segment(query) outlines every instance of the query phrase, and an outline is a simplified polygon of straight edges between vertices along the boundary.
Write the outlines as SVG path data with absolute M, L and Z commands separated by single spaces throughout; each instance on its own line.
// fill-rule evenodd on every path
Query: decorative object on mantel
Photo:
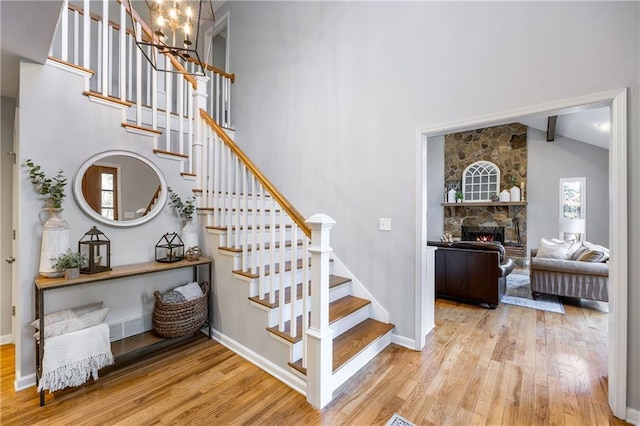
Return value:
M 88 258 L 85 254 L 77 252 L 72 252 L 70 250 L 52 259 L 53 267 L 58 271 L 63 271 L 64 273 L 65 279 L 70 280 L 79 278 L 80 272 L 80 267 L 87 263 Z
M 495 202 L 499 202 L 500 200 L 500 196 L 497 194 L 493 194 L 491 197 L 491 201 Z
M 447 202 L 450 203 L 455 203 L 456 201 L 456 190 L 453 188 L 451 188 L 447 193 Z
M 80 272 L 87 274 L 92 274 L 111 270 L 110 263 L 111 252 L 110 249 L 110 240 L 99 230 L 94 225 L 81 239 L 78 244 L 79 252 L 85 255 L 88 260 L 85 267 L 81 268 Z
M 520 201 L 524 202 L 525 201 L 525 185 L 524 181 L 520 183 L 520 187 L 521 193 Z
M 499 201 L 502 202 L 509 202 L 511 201 L 510 197 L 510 193 L 506 189 L 502 191 L 501 191 L 499 195 Z
M 155 260 L 164 263 L 170 263 L 179 261 L 184 258 L 184 245 L 177 233 L 165 233 L 155 246 Z
M 178 196 L 169 186 L 168 190 L 169 196 L 169 206 L 175 209 L 182 220 L 182 230 L 181 237 L 186 249 L 198 246 L 198 231 L 196 225 L 193 220 L 193 213 L 195 209 L 195 196 L 192 195 L 183 202 L 180 196 Z
M 512 186 L 510 190 L 510 202 L 519 202 L 520 200 L 521 194 L 520 187 L 518 187 L 518 181 L 515 177 L 511 177 L 511 182 Z
M 464 199 L 464 195 L 462 191 L 460 190 L 456 190 L 455 196 L 456 198 L 456 202 L 458 203 L 462 203 Z
M 70 250 L 69 224 L 61 217 L 62 210 L 62 201 L 65 196 L 64 189 L 67 183 L 62 170 L 58 170 L 57 174 L 52 178 L 48 178 L 42 170 L 40 166 L 35 164 L 31 159 L 26 159 L 25 164 L 29 169 L 29 178 L 35 189 L 39 194 L 43 195 L 46 203 L 46 208 L 40 211 L 38 216 L 43 228 L 40 257 L 39 273 L 43 276 L 48 277 L 60 277 L 65 273 L 54 268 L 51 260 Z M 49 218 L 45 221 L 42 215 L 45 211 L 49 214 Z

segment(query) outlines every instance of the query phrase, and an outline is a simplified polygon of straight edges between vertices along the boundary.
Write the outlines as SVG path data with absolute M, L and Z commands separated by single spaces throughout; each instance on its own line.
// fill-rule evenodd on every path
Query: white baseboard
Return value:
M 415 339 L 411 339 L 407 337 L 399 335 L 392 333 L 391 336 L 391 343 L 397 344 L 397 345 L 405 347 L 412 350 L 416 350 L 416 344 Z
M 296 391 L 306 396 L 306 382 L 302 379 L 293 373 L 284 369 L 246 347 L 234 340 L 212 328 L 212 337 L 221 344 L 245 359 L 273 376 Z
M 14 383 L 14 388 L 16 392 L 24 390 L 36 386 L 36 377 L 35 373 L 32 373 L 28 375 L 15 380 Z
M 629 423 L 636 425 L 640 425 L 640 410 L 638 410 L 627 407 L 626 417 L 626 421 Z
M 3 345 L 12 343 L 12 335 L 10 334 L 6 334 L 8 335 L 4 335 L 0 336 L 0 345 Z

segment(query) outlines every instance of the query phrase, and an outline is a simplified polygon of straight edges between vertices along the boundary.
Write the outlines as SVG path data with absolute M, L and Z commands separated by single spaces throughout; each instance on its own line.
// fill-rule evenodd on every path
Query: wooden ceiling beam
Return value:
M 548 117 L 547 136 L 547 142 L 551 142 L 555 140 L 555 134 L 557 119 L 557 115 L 553 116 Z

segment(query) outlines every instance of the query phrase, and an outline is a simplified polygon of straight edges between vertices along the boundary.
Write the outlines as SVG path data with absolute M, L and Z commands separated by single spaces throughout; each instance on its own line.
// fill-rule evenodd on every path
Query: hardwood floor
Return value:
M 334 401 L 321 412 L 307 404 L 304 397 L 214 341 L 205 338 L 101 376 L 99 381 L 47 395 L 47 406 L 40 408 L 34 388 L 17 393 L 13 391 L 14 369 L 14 350 L 12 345 L 1 346 L 0 425 L 60 424 L 91 425 L 207 424 L 308 425 L 319 424 L 384 425 L 394 412 L 419 425 L 459 424 L 518 425 L 588 425 L 625 424 L 612 416 L 607 404 L 607 314 L 600 311 L 601 306 L 565 304 L 566 316 L 502 304 L 495 310 L 438 299 L 436 306 L 436 328 L 427 338 L 426 346 L 421 353 L 392 345 L 366 366 L 360 373 L 337 390 Z

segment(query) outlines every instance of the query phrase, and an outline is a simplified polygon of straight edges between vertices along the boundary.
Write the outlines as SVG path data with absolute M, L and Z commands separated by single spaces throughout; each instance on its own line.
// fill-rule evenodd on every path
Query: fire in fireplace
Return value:
M 498 242 L 504 243 L 504 227 L 492 226 L 462 226 L 462 233 L 461 237 L 462 241 Z

